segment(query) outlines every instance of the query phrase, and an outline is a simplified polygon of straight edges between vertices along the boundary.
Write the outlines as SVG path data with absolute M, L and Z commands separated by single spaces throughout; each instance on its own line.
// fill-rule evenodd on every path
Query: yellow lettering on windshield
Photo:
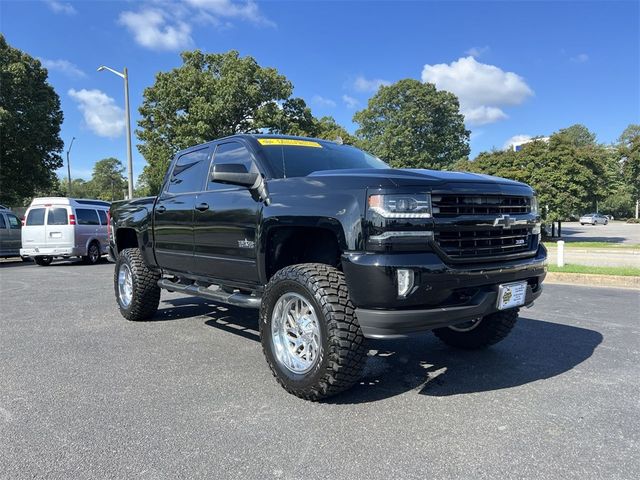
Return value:
M 318 148 L 323 148 L 318 142 L 305 140 L 288 139 L 274 138 L 258 138 L 259 143 L 264 146 L 296 146 Z

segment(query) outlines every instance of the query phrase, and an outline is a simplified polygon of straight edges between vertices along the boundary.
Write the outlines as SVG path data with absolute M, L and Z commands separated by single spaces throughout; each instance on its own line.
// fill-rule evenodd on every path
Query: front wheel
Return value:
M 121 314 L 130 321 L 142 321 L 151 318 L 157 310 L 160 298 L 160 289 L 157 283 L 160 278 L 160 274 L 148 268 L 142 258 L 140 250 L 136 248 L 128 248 L 119 253 L 116 263 L 114 277 L 114 287 L 116 297 Z
M 505 338 L 511 331 L 517 320 L 519 311 L 517 308 L 497 312 L 477 319 L 473 319 L 453 326 L 435 329 L 433 331 L 438 338 L 448 345 L 459 348 L 466 349 L 483 349 L 499 342 Z
M 37 265 L 42 266 L 48 266 L 52 263 L 53 259 L 53 257 L 49 256 L 37 256 L 33 258 Z
M 268 283 L 262 301 L 260 315 L 260 331 L 263 350 L 268 364 L 277 381 L 290 393 L 307 400 L 319 400 L 339 393 L 351 387 L 360 379 L 366 359 L 365 341 L 355 315 L 343 274 L 335 268 L 324 264 L 301 264 L 286 267 L 276 273 Z

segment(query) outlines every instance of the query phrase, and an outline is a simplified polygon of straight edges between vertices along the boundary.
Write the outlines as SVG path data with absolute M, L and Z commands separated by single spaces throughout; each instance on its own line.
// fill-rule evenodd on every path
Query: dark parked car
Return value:
M 398 338 L 431 329 L 446 344 L 467 349 L 484 348 L 505 338 L 516 322 L 519 308 L 531 304 L 541 293 L 546 270 L 546 250 L 540 242 L 540 220 L 533 190 L 527 185 L 505 179 L 466 173 L 392 169 L 380 160 L 356 148 L 309 138 L 239 135 L 199 145 L 178 153 L 171 163 L 159 196 L 116 203 L 111 208 L 111 250 L 116 262 L 113 287 L 122 316 L 137 321 L 152 318 L 159 304 L 160 288 L 260 310 L 260 331 L 265 357 L 275 377 L 287 391 L 313 401 L 345 390 L 359 380 L 366 358 L 365 338 Z
M 0 257 L 4 258 L 20 256 L 21 240 L 21 232 L 22 224 L 20 220 L 12 211 L 6 208 L 0 208 Z M 28 260 L 28 258 L 23 257 L 23 260 Z

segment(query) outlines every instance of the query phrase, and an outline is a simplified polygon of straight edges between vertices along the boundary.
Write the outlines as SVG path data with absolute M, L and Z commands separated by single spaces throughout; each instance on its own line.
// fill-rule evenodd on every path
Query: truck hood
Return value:
M 374 182 L 378 182 L 383 179 L 391 182 L 397 186 L 424 185 L 432 186 L 447 183 L 478 183 L 507 185 L 527 187 L 525 184 L 504 178 L 480 174 L 459 172 L 441 171 L 422 169 L 350 169 L 319 171 L 311 173 L 308 177 L 358 177 L 362 179 L 369 178 Z

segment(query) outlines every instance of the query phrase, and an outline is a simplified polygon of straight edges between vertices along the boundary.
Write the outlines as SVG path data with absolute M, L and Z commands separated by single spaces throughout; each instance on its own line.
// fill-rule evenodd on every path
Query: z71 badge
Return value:
M 241 248 L 254 248 L 256 242 L 248 240 L 246 238 L 243 240 L 238 240 L 238 247 Z

